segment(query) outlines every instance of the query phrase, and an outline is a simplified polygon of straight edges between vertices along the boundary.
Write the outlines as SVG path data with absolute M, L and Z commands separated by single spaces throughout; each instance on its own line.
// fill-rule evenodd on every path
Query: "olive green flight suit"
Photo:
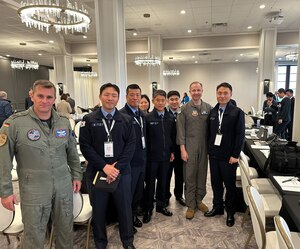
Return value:
M 190 101 L 181 107 L 181 111 L 177 117 L 177 134 L 176 143 L 179 145 L 184 145 L 188 154 L 188 161 L 184 163 L 183 171 L 185 183 L 185 195 L 186 205 L 190 208 L 195 209 L 205 196 L 206 194 L 206 183 L 208 162 L 207 149 L 207 118 L 212 108 L 208 103 L 202 101 L 200 106 L 196 106 L 192 101 Z
M 68 119 L 59 115 L 52 109 L 51 130 L 46 123 L 41 121 L 36 115 L 31 107 L 26 111 L 13 115 L 5 121 L 0 131 L 0 197 L 6 197 L 13 194 L 13 190 L 11 178 L 12 162 L 13 155 L 16 157 L 19 182 L 21 207 L 24 226 L 24 239 L 23 248 L 28 249 L 40 249 L 44 248 L 45 233 L 50 214 L 55 227 L 56 239 L 56 248 L 67 249 L 73 248 L 73 199 L 72 180 L 82 180 L 82 173 L 75 140 Z

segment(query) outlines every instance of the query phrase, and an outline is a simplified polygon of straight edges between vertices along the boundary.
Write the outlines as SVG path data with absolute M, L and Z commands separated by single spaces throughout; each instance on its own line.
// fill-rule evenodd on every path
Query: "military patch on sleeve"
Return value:
M 0 146 L 2 146 L 6 143 L 7 139 L 7 135 L 3 134 L 0 134 Z

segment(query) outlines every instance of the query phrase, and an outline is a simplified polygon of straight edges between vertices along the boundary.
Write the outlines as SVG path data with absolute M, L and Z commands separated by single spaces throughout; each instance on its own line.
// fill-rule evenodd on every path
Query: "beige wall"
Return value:
M 175 66 L 180 70 L 180 76 L 174 77 L 169 77 L 165 84 L 167 86 L 164 90 L 168 91 L 171 90 L 178 90 L 182 96 L 183 92 L 188 92 L 188 87 L 191 82 L 195 81 L 199 81 L 203 83 L 204 87 L 203 100 L 213 105 L 216 105 L 215 89 L 218 84 L 225 81 L 233 85 L 233 99 L 235 99 L 240 107 L 246 112 L 250 111 L 250 107 L 253 105 L 256 109 L 261 109 L 256 107 L 257 79 L 256 71 L 257 63 L 219 63 L 217 64 L 182 65 Z M 151 85 L 148 81 L 148 72 L 147 67 L 138 67 L 132 63 L 128 63 L 127 70 L 128 84 L 137 83 L 141 86 L 143 92 L 151 96 Z

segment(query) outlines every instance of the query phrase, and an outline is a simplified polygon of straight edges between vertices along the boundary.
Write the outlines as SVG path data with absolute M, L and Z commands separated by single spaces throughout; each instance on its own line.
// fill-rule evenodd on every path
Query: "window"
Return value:
M 278 66 L 277 75 L 277 81 L 276 90 L 278 90 L 280 88 L 288 89 L 292 89 L 294 92 L 294 96 L 295 94 L 296 87 L 297 73 L 297 66 L 295 65 L 280 65 Z

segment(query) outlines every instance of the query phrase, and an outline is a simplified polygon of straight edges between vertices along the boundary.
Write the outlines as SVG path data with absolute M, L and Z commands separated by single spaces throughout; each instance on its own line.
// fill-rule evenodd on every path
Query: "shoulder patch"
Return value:
M 9 117 L 11 119 L 16 119 L 16 118 L 28 115 L 28 112 L 30 111 L 26 110 L 25 111 L 19 112 L 14 114 Z
M 0 147 L 4 145 L 6 143 L 7 139 L 7 135 L 4 134 L 0 134 Z

